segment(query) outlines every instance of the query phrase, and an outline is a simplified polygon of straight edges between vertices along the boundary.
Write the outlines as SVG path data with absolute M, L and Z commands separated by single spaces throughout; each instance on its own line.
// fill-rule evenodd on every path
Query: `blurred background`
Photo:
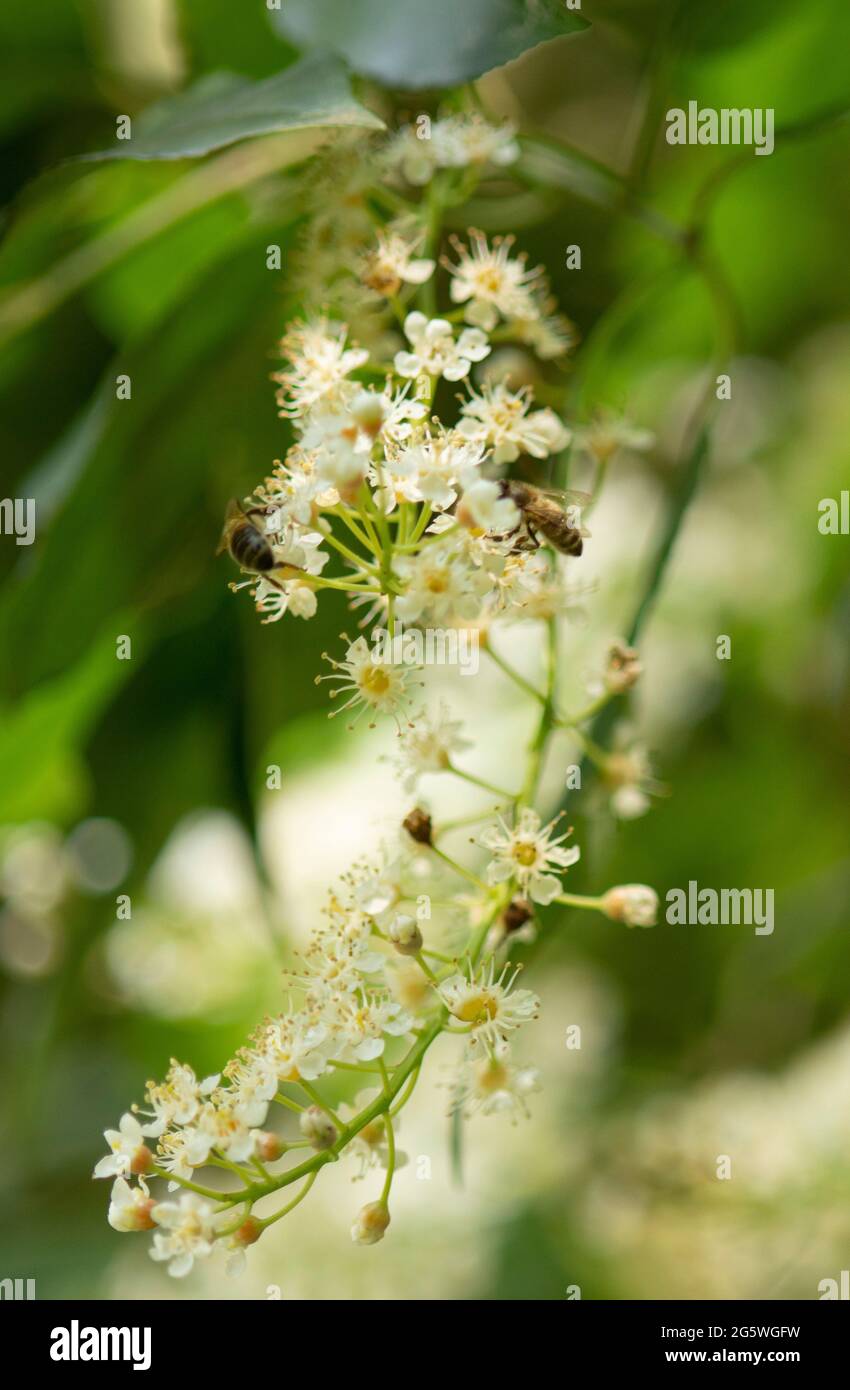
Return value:
M 147 1244 L 107 1228 L 107 1185 L 91 1182 L 102 1134 L 175 1056 L 212 1073 L 280 999 L 279 966 L 307 933 L 332 875 L 388 834 L 409 805 L 386 762 L 393 730 L 352 735 L 326 722 L 326 695 L 312 677 L 351 616 L 326 598 L 314 622 L 262 627 L 214 551 L 226 498 L 247 493 L 288 445 L 268 377 L 296 287 L 265 265 L 268 244 L 294 245 L 298 215 L 289 168 L 306 153 L 301 135 L 279 169 L 139 234 L 104 263 L 103 242 L 153 200 L 181 198 L 199 160 L 69 162 L 75 155 L 115 147 L 115 122 L 222 68 L 256 81 L 283 70 L 299 53 L 261 0 L 45 0 L 0 9 L 0 135 L 5 216 L 0 254 L 0 496 L 36 498 L 36 544 L 0 537 L 0 1041 L 3 1053 L 0 1277 L 36 1277 L 38 1296 L 306 1298 L 561 1299 L 577 1284 L 583 1298 L 809 1298 L 850 1264 L 850 885 L 848 537 L 818 532 L 818 502 L 850 486 L 850 309 L 847 271 L 850 12 L 842 1 L 584 0 L 585 30 L 532 50 L 478 84 L 488 109 L 573 152 L 535 162 L 502 227 L 549 269 L 561 304 L 580 330 L 575 411 L 618 410 L 657 436 L 650 454 L 614 458 L 580 578 L 595 584 L 567 631 L 568 690 L 577 701 L 612 637 L 626 635 L 682 484 L 684 426 L 719 354 L 731 352 L 732 399 L 718 407 L 706 457 L 641 642 L 645 672 L 618 738 L 640 738 L 666 791 L 641 818 L 616 821 L 601 787 L 589 786 L 570 808 L 584 855 L 568 886 L 579 893 L 630 880 L 654 885 L 774 888 L 774 935 L 729 925 L 628 930 L 589 914 L 568 914 L 523 954 L 544 1013 L 523 1044 L 543 1075 L 530 1124 L 480 1118 L 464 1127 L 464 1186 L 451 1181 L 446 1100 L 452 1051 L 437 1052 L 401 1130 L 406 1152 L 431 1158 L 431 1180 L 400 1172 L 390 1237 L 372 1250 L 352 1246 L 347 1228 L 376 1183 L 341 1164 L 252 1251 L 248 1274 L 235 1286 L 212 1260 L 179 1285 L 148 1260 Z M 498 672 L 470 681 L 436 671 L 434 689 L 474 719 L 481 774 L 510 783 L 530 716 Z M 664 111 L 694 99 L 704 106 L 776 109 L 776 153 L 665 144 Z M 392 120 L 435 107 L 435 95 L 379 90 L 367 65 L 355 79 L 358 99 Z M 503 649 L 533 673 L 535 638 L 509 632 Z M 428 795 L 463 816 L 481 801 L 435 785 Z M 550 774 L 555 805 L 573 752 L 563 747 Z M 395 0 L 414 24 L 428 0 Z M 117 375 L 131 376 L 132 401 L 116 400 Z M 732 1157 L 732 1180 L 717 1180 L 717 1156 Z M 569 244 L 582 247 L 581 271 L 566 269 Z M 115 660 L 118 636 L 131 637 L 132 659 Z M 281 766 L 281 790 L 266 790 L 268 765 Z M 731 661 L 716 660 L 718 635 L 731 638 Z M 582 1049 L 564 1046 L 578 1023 Z

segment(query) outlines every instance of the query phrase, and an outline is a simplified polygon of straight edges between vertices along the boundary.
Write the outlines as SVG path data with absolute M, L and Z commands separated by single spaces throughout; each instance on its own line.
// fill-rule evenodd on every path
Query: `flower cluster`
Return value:
M 642 674 L 638 653 L 621 641 L 613 644 L 592 704 L 572 717 L 558 707 L 558 620 L 576 601 L 571 569 L 581 551 L 581 523 L 525 476 L 547 459 L 556 468 L 574 435 L 552 404 L 536 405 L 530 383 L 491 369 L 500 344 L 536 355 L 539 371 L 557 372 L 575 339 L 570 324 L 556 313 L 543 269 L 529 267 L 510 237 L 441 238 L 442 213 L 465 200 L 480 178 L 513 165 L 521 154 L 513 129 L 457 114 L 394 135 L 365 159 L 332 162 L 325 178 L 314 168 L 310 246 L 301 263 L 301 304 L 279 346 L 283 365 L 273 379 L 290 446 L 225 530 L 225 539 L 265 622 L 314 616 L 322 593 L 345 594 L 361 625 L 394 640 L 377 646 L 363 632 L 328 660 L 332 711 L 392 717 L 399 733 L 394 761 L 409 794 L 427 774 L 464 778 L 491 798 L 466 863 L 447 854 L 443 827 L 419 804 L 405 818 L 397 840 L 374 864 L 356 864 L 329 898 L 324 919 L 287 981 L 288 1003 L 217 1075 L 202 1079 L 178 1062 L 106 1136 L 109 1149 L 94 1176 L 114 1179 L 108 1220 L 119 1231 L 153 1231 L 152 1256 L 179 1278 L 222 1243 L 238 1271 L 248 1246 L 306 1195 L 325 1163 L 350 1154 L 362 1175 L 379 1166 L 385 1173 L 381 1196 L 362 1208 L 350 1229 L 357 1244 L 375 1244 L 388 1230 L 390 1189 L 403 1157 L 396 1145 L 397 1116 L 415 1088 L 425 1054 L 440 1034 L 460 1039 L 451 1106 L 459 1113 L 527 1115 L 538 1072 L 514 1058 L 516 1036 L 539 1012 L 540 1002 L 507 959 L 509 949 L 533 936 L 539 912 L 557 904 L 598 911 L 625 925 L 652 925 L 658 898 L 645 884 L 624 885 L 592 898 L 565 892 L 563 877 L 580 859 L 560 816 L 546 821 L 534 804 L 550 737 L 558 729 L 571 732 L 625 807 L 652 789 L 648 766 L 637 755 L 600 750 L 583 727 L 604 704 L 627 693 Z M 516 793 L 493 786 L 459 765 L 472 744 L 448 708 L 422 709 L 415 664 L 400 659 L 394 639 L 402 629 L 474 630 L 484 649 L 540 712 L 523 785 Z M 505 621 L 534 623 L 547 643 L 547 688 L 540 691 L 497 656 L 491 630 Z M 623 422 L 580 438 L 600 471 L 616 449 L 646 447 L 646 440 Z M 327 1093 L 340 1077 L 368 1085 L 351 1104 L 331 1105 Z M 268 1215 L 254 1207 L 297 1183 L 295 1197 Z M 241 1183 L 225 1188 L 198 1179 L 207 1168 Z M 546 401 L 564 400 L 564 374 L 548 383 Z M 152 1197 L 152 1182 L 165 1182 L 170 1196 Z M 521 478 L 507 471 L 522 458 Z

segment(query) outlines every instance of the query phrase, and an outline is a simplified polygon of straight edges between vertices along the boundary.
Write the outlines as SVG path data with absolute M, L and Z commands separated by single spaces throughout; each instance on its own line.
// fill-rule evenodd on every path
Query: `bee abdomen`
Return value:
M 247 524 L 238 528 L 231 537 L 230 546 L 231 555 L 244 569 L 263 573 L 274 568 L 275 560 L 271 547 L 263 535 L 253 525 Z

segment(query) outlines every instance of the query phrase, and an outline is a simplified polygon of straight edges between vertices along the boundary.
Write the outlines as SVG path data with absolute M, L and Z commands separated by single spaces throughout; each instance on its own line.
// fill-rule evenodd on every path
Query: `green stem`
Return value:
M 513 799 L 512 794 L 471 773 L 458 768 L 453 763 L 449 762 L 445 770 L 468 782 L 497 796 L 504 801 L 509 801 Z
M 533 686 L 501 657 L 497 654 L 488 640 L 483 649 L 491 659 L 499 668 L 502 672 L 525 692 L 539 702 L 545 702 L 545 696 Z

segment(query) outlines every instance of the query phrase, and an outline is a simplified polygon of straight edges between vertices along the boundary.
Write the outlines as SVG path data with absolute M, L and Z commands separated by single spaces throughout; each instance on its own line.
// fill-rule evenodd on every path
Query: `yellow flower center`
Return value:
M 489 993 L 483 991 L 467 998 L 457 1009 L 453 1011 L 460 1020 L 477 1026 L 494 1018 L 498 1010 L 497 1000 Z
M 430 573 L 426 580 L 426 588 L 432 593 L 439 594 L 445 592 L 448 587 L 447 577 L 445 569 Z
M 523 867 L 532 867 L 535 863 L 537 859 L 537 847 L 533 841 L 520 841 L 514 847 L 512 853 L 516 862 Z
M 390 679 L 385 669 L 378 665 L 369 664 L 362 672 L 360 678 L 360 686 L 366 696 L 380 697 L 386 694 L 390 687 Z
M 479 1091 L 485 1093 L 494 1093 L 504 1089 L 507 1085 L 508 1079 L 507 1069 L 500 1063 L 490 1060 L 480 1066 L 477 1072 L 476 1082 Z

